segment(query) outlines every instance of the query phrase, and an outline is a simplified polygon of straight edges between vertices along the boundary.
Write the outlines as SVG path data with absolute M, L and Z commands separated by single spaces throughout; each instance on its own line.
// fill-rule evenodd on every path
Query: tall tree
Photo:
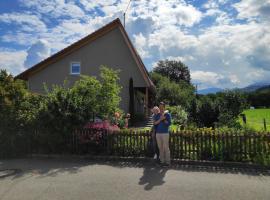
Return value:
M 168 60 L 167 58 L 166 60 L 162 60 L 158 62 L 156 67 L 155 67 L 153 71 L 158 73 L 168 78 L 172 81 L 179 83 L 180 81 L 184 81 L 190 84 L 190 80 L 191 80 L 190 76 L 190 72 L 188 68 L 185 64 L 180 61 Z
M 161 74 L 155 72 L 151 72 L 150 75 L 153 82 L 156 86 L 156 101 L 158 102 L 163 101 L 170 105 L 180 105 L 184 107 L 186 110 L 189 105 L 191 100 L 195 98 L 194 91 L 194 87 L 186 82 L 182 80 L 181 80 L 177 83 L 174 81 L 170 81 L 170 79 L 161 75 Z

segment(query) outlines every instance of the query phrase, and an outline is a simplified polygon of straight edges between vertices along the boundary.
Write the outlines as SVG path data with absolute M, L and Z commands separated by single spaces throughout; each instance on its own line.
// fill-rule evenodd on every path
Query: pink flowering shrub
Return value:
M 116 125 L 111 125 L 108 120 L 104 120 L 106 121 L 98 122 L 90 122 L 86 124 L 83 128 L 83 130 L 77 131 L 76 134 L 78 137 L 79 141 L 81 144 L 92 143 L 97 144 L 95 145 L 102 144 L 103 141 L 104 142 L 106 136 L 106 132 L 108 134 L 112 134 L 112 133 L 120 130 L 120 128 Z
M 106 130 L 110 132 L 117 131 L 121 130 L 120 129 L 117 125 L 111 125 L 109 121 L 107 120 L 100 122 L 91 122 L 87 123 L 84 127 L 86 129 L 91 129 Z

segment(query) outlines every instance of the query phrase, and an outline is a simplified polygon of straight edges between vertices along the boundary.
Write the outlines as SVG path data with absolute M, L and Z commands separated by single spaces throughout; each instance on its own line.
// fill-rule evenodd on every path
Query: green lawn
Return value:
M 263 130 L 264 126 L 263 125 L 263 120 L 265 117 L 267 127 L 267 131 L 270 131 L 270 109 L 248 109 L 243 112 L 246 116 L 247 122 L 247 126 L 253 128 L 257 130 Z M 242 125 L 243 123 L 243 121 L 241 117 L 240 116 L 240 121 Z

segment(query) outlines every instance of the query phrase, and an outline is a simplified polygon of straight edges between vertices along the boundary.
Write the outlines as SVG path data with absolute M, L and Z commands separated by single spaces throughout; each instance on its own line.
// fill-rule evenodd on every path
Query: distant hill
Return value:
M 270 85 L 266 86 L 264 86 L 256 90 L 256 92 L 265 93 L 269 92 L 268 93 L 270 92 Z
M 198 90 L 198 94 L 204 94 L 202 95 L 209 94 L 215 94 L 215 93 L 223 91 L 223 89 L 219 88 L 212 87 L 214 88 L 209 88 Z
M 259 83 L 252 84 L 246 87 L 242 88 L 241 87 L 241 91 L 248 92 L 252 92 L 257 90 L 261 88 L 270 87 L 270 82 L 257 82 Z
M 245 92 L 264 91 L 269 91 L 270 89 L 270 82 L 257 82 L 259 83 L 252 84 L 246 87 L 242 88 L 235 88 L 233 89 L 239 90 Z M 224 89 L 214 87 L 210 87 L 212 88 L 209 88 L 198 90 L 198 94 L 206 95 L 207 94 L 214 94 L 218 92 L 222 92 Z

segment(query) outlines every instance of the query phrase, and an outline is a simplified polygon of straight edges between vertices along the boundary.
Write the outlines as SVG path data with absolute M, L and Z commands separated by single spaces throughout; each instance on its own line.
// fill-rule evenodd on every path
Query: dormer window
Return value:
M 73 62 L 71 63 L 70 74 L 75 75 L 80 75 L 81 70 L 81 66 L 80 62 Z

